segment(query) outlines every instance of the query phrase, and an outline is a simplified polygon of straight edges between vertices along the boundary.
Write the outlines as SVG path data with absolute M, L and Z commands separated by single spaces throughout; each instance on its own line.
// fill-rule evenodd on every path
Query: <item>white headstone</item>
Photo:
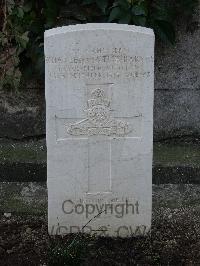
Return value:
M 50 234 L 62 234 L 80 232 L 122 237 L 147 233 L 151 225 L 152 185 L 152 155 L 153 121 L 154 60 L 154 35 L 151 29 L 133 26 L 113 24 L 86 24 L 52 29 L 45 32 L 46 90 L 47 132 L 48 220 Z

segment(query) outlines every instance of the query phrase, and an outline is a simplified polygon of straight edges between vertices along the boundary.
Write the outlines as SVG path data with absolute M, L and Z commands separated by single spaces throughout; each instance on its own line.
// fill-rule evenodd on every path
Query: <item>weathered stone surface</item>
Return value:
M 186 89 L 178 90 L 164 90 L 155 90 L 154 105 L 154 140 L 160 140 L 169 138 L 173 138 L 179 136 L 199 136 L 200 134 L 200 90 L 192 90 Z
M 200 48 L 199 50 L 200 42 L 200 1 L 199 3 L 199 7 L 196 11 L 196 13 L 193 18 L 188 21 L 184 21 L 179 18 L 177 29 L 177 40 L 175 46 L 165 45 L 160 43 L 156 45 L 155 54 L 155 94 L 154 117 L 154 139 L 156 140 L 166 138 L 172 138 L 181 135 L 200 135 L 200 62 Z
M 14 213 L 21 213 L 42 214 L 47 213 L 47 193 L 46 182 L 0 182 L 0 212 L 2 213 L 7 212 L 11 213 L 11 215 Z
M 38 137 L 45 134 L 45 111 L 44 90 L 25 89 L 18 92 L 11 91 L 0 91 L 0 138 L 16 139 L 20 139 L 32 137 Z
M 87 229 L 92 233 L 102 234 L 106 229 L 108 235 L 116 236 L 118 230 L 122 231 L 121 236 L 127 236 L 126 227 L 131 227 L 134 232 L 140 226 L 148 231 L 151 224 L 152 154 L 153 122 L 153 109 L 154 35 L 151 29 L 126 25 L 108 24 L 87 24 L 60 28 L 50 30 L 45 33 L 46 81 L 47 131 L 47 160 L 49 215 L 49 233 L 54 234 L 64 234 L 66 227 L 75 227 L 80 230 L 88 223 Z M 69 208 L 74 209 L 69 212 Z M 123 213 L 119 213 L 120 208 Z

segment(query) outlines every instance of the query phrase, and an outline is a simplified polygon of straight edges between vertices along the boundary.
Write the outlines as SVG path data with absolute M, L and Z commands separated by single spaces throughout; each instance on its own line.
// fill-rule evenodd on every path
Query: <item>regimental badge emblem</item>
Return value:
M 95 88 L 91 93 L 91 95 L 87 102 L 86 118 L 80 121 L 73 124 L 67 126 L 67 133 L 71 135 L 77 136 L 82 135 L 96 135 L 117 136 L 122 136 L 127 135 L 130 131 L 130 125 L 126 122 L 113 118 L 112 115 L 111 109 L 110 107 L 111 103 L 105 92 L 102 88 Z

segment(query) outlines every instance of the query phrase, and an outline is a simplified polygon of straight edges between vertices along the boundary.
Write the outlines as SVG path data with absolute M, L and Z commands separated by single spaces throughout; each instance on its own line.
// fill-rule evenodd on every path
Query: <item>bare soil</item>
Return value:
M 190 207 L 177 209 L 160 208 L 159 210 L 154 210 L 151 235 L 144 237 L 133 237 L 125 239 L 119 238 L 91 237 L 83 235 L 69 235 L 62 237 L 50 237 L 47 232 L 47 216 L 13 215 L 6 217 L 3 213 L 0 218 L 0 266 L 9 265 L 15 266 L 20 265 L 82 265 L 112 265 L 120 266 L 131 265 L 141 265 L 145 266 L 152 265 L 200 265 L 200 209 Z

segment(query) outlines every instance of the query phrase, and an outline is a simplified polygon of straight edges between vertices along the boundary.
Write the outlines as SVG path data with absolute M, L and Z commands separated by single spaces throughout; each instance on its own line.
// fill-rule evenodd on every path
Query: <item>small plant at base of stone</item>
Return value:
M 77 266 L 81 265 L 85 256 L 87 249 L 88 241 L 87 237 L 84 237 L 80 235 L 76 235 L 68 245 L 67 244 L 63 244 L 57 243 L 55 246 L 53 245 L 50 247 L 48 255 L 48 265 L 53 266 Z

